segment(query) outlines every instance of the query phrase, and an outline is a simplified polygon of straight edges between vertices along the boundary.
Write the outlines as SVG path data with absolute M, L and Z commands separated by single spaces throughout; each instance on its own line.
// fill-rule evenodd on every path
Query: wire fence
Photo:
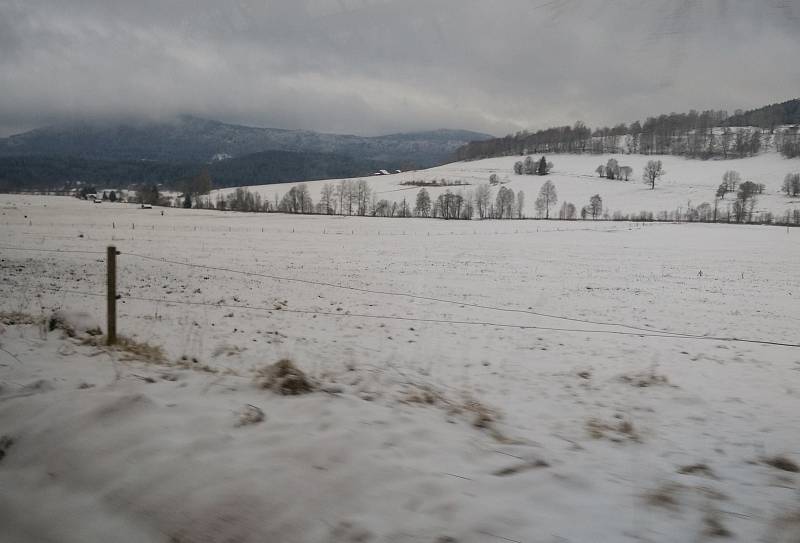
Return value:
M 301 309 L 279 308 L 238 303 L 213 302 L 122 294 L 119 299 L 159 304 L 232 309 L 269 313 L 273 315 L 282 314 L 308 315 L 337 319 L 360 318 L 455 326 L 474 326 L 510 329 L 547 331 L 577 334 L 603 334 L 607 335 L 742 343 L 796 348 L 800 348 L 800 344 L 782 340 L 725 336 L 692 333 L 640 326 L 619 322 L 580 318 L 520 308 L 498 306 L 445 298 L 420 295 L 415 293 L 366 288 L 339 283 L 242 270 L 233 268 L 180 261 L 136 253 L 120 252 L 120 256 L 194 269 L 219 272 L 282 282 L 294 283 L 386 297 L 394 297 L 506 314 L 525 315 L 565 322 L 589 325 L 602 328 L 558 326 L 548 326 L 529 324 L 500 322 L 488 319 L 458 319 L 404 316 L 375 313 L 362 313 Z M 95 256 L 106 255 L 105 251 L 69 250 L 8 246 L 0 246 L 0 249 L 29 252 L 80 254 Z M 99 298 L 107 298 L 107 293 L 69 289 L 61 287 L 41 286 L 33 287 L 39 291 Z M 14 286 L 30 288 L 19 284 Z

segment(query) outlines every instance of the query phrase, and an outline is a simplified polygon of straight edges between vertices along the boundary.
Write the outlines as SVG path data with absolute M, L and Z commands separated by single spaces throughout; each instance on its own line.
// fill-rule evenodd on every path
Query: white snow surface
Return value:
M 490 174 L 497 174 L 508 189 L 525 192 L 525 214 L 529 217 L 536 217 L 535 200 L 543 183 L 547 180 L 554 182 L 558 195 L 555 216 L 562 202 L 571 202 L 580 210 L 595 193 L 601 195 L 605 209 L 629 214 L 645 211 L 652 212 L 686 210 L 688 203 L 695 207 L 705 202 L 713 205 L 715 193 L 725 171 L 734 170 L 740 173 L 743 180 L 765 184 L 765 194 L 758 196 L 755 211 L 767 211 L 782 217 L 787 210 L 800 209 L 800 198 L 789 198 L 780 189 L 787 173 L 800 171 L 800 158 L 788 159 L 775 152 L 767 152 L 748 158 L 706 161 L 669 155 L 618 155 L 554 154 L 546 156 L 555 165 L 551 174 L 546 176 L 513 174 L 513 164 L 525 157 L 513 156 L 452 163 L 434 168 L 366 178 L 379 199 L 401 202 L 405 197 L 412 208 L 420 187 L 403 185 L 403 181 L 436 180 L 460 181 L 469 186 L 425 187 L 434 198 L 445 191 L 473 190 L 477 184 L 488 184 Z M 620 165 L 633 167 L 633 175 L 628 181 L 603 179 L 594 172 L 599 164 L 605 165 L 610 158 L 617 159 Z M 653 190 L 642 182 L 642 173 L 648 160 L 661 160 L 666 172 Z M 248 190 L 261 194 L 263 198 L 273 202 L 298 182 L 268 185 L 248 186 Z M 319 201 L 321 188 L 326 183 L 335 183 L 339 180 L 306 182 L 315 203 Z M 721 214 L 735 201 L 735 194 L 729 194 L 719 205 Z M 211 199 L 215 202 L 217 194 L 227 194 L 236 189 L 222 189 L 212 192 Z M 492 187 L 493 198 L 499 187 Z
M 737 541 L 796 542 L 800 533 L 799 475 L 764 463 L 778 454 L 800 463 L 800 348 L 713 339 L 734 337 L 796 344 L 800 316 L 800 229 L 735 225 L 527 221 L 451 221 L 223 213 L 200 210 L 143 210 L 128 204 L 94 204 L 69 198 L 1 195 L 0 200 L 0 490 L 0 542 L 14 542 L 526 542 L 708 541 L 722 527 Z M 138 359 L 127 352 L 84 344 L 92 320 L 105 330 L 105 248 L 118 247 L 119 334 L 165 349 L 165 363 Z M 254 370 L 288 356 L 323 388 L 305 396 L 282 396 L 253 385 Z M 78 337 L 20 321 L 19 314 L 47 317 L 56 309 L 79 327 Z M 264 411 L 263 422 L 238 427 L 238 413 L 251 405 Z M 476 426 L 476 412 L 490 415 Z

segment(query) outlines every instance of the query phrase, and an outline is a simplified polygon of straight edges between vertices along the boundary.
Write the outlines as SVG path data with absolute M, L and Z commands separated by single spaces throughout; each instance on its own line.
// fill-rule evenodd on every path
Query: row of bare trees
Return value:
M 525 219 L 525 194 L 521 190 L 516 192 L 501 183 L 493 199 L 490 184 L 477 185 L 472 189 L 447 190 L 433 199 L 424 187 L 417 193 L 413 209 L 405 197 L 402 201 L 379 199 L 366 181 L 345 180 L 336 184 L 327 183 L 322 187 L 320 200 L 315 206 L 306 183 L 298 183 L 281 197 L 276 196 L 274 202 L 263 200 L 259 194 L 240 187 L 224 196 L 219 195 L 215 203 L 206 200 L 203 207 L 246 212 L 268 212 L 277 211 L 289 213 L 344 214 L 385 217 L 424 217 L 448 219 Z M 800 224 L 796 211 L 789 211 L 783 216 L 777 217 L 767 212 L 756 212 L 757 198 L 766 191 L 763 184 L 743 180 L 738 171 L 725 171 L 712 204 L 704 202 L 694 207 L 689 201 L 684 208 L 656 213 L 644 211 L 634 214 L 610 213 L 599 194 L 592 195 L 588 204 L 579 208 L 571 202 L 562 202 L 560 208 L 556 187 L 549 179 L 543 183 L 534 202 L 535 217 L 543 219 L 557 218 L 562 220 L 587 219 L 650 221 L 654 220 L 778 224 Z M 652 189 L 664 170 L 660 161 L 649 161 L 642 178 Z M 789 173 L 785 178 L 782 189 L 790 197 L 800 196 L 800 173 Z M 143 189 L 140 194 L 158 202 L 157 190 L 153 196 Z M 726 198 L 733 193 L 734 199 Z
M 539 175 L 543 176 L 549 174 L 553 168 L 553 163 L 546 160 L 545 156 L 542 156 L 539 161 L 535 161 L 531 156 L 527 156 L 523 161 L 518 161 L 513 165 L 513 170 L 516 175 Z
M 709 110 L 701 113 L 694 111 L 687 114 L 672 114 L 648 118 L 643 124 L 637 121 L 629 125 L 623 124 L 591 130 L 583 122 L 577 122 L 572 126 L 553 127 L 533 132 L 524 131 L 501 138 L 472 142 L 458 149 L 456 155 L 459 160 L 468 160 L 498 156 L 526 155 L 530 153 L 659 154 L 670 154 L 705 159 L 716 157 L 726 158 L 750 156 L 758 153 L 762 149 L 765 133 L 762 128 L 749 126 L 726 126 L 727 112 Z M 776 148 L 787 152 L 800 151 L 800 140 L 796 136 L 797 130 L 772 128 L 771 132 L 775 137 Z

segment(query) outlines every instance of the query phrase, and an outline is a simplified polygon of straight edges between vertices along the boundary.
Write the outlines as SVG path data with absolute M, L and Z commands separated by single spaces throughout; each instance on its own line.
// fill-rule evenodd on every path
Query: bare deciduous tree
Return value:
M 594 194 L 590 199 L 588 210 L 591 214 L 593 220 L 600 216 L 603 210 L 603 204 L 602 199 L 599 194 Z
M 544 213 L 545 218 L 549 220 L 549 209 L 557 204 L 557 193 L 555 187 L 552 182 L 548 180 L 542 186 L 535 204 L 535 206 L 540 217 Z
M 576 218 L 576 208 L 573 203 L 567 202 L 563 202 L 561 208 L 559 212 L 559 219 L 566 220 L 572 220 Z
M 523 162 L 523 173 L 527 175 L 533 175 L 536 170 L 536 163 L 531 156 L 527 156 Z
M 662 162 L 659 160 L 654 161 L 650 160 L 646 166 L 643 175 L 644 183 L 650 185 L 654 190 L 656 181 L 666 173 L 663 169 Z
M 333 214 L 335 205 L 334 194 L 335 190 L 333 185 L 329 183 L 325 183 L 321 189 L 320 204 L 321 208 L 321 212 L 327 214 Z
M 502 185 L 496 197 L 496 212 L 499 219 L 508 218 L 512 218 L 513 213 L 515 196 L 513 191 Z
M 430 216 L 431 208 L 431 200 L 429 195 L 425 188 L 422 188 L 418 193 L 416 199 L 416 203 L 415 207 L 414 212 L 418 217 L 426 217 Z
M 489 214 L 489 208 L 491 201 L 491 193 L 489 185 L 477 185 L 475 192 L 475 202 L 477 209 L 479 218 L 486 218 Z
M 618 161 L 612 158 L 608 160 L 605 169 L 606 177 L 611 180 L 619 178 L 619 168 Z
M 736 191 L 741 180 L 741 176 L 738 172 L 733 170 L 728 170 L 723 175 L 723 183 L 725 184 L 727 192 L 734 192 Z

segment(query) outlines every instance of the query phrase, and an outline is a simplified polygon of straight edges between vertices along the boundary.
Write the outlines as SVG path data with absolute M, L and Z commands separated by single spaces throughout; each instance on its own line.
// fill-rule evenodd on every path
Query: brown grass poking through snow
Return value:
M 711 537 L 731 537 L 732 533 L 723 525 L 720 516 L 718 512 L 714 511 L 709 513 L 704 516 L 703 520 L 704 526 L 705 524 L 704 534 Z
M 587 420 L 586 429 L 590 436 L 595 439 L 607 439 L 613 442 L 620 443 L 626 441 L 641 442 L 641 438 L 639 434 L 631 421 L 627 420 L 620 420 L 615 424 L 610 424 L 595 418 Z
M 791 459 L 782 455 L 775 455 L 777 456 L 767 457 L 762 459 L 763 463 L 780 470 L 791 472 L 800 472 L 800 466 Z
M 9 325 L 7 326 L 30 324 L 41 324 L 43 320 L 43 317 L 37 317 L 32 315 L 19 312 L 10 312 L 0 311 L 0 324 Z
M 619 379 L 623 382 L 635 387 L 644 388 L 654 386 L 669 386 L 670 384 L 668 379 L 665 375 L 658 374 L 653 370 L 646 372 L 631 374 L 623 374 Z
M 312 392 L 316 388 L 316 384 L 301 370 L 289 359 L 282 359 L 275 363 L 256 370 L 254 381 L 256 385 L 263 389 L 268 389 L 283 395 L 298 395 Z
M 418 386 L 414 386 L 405 391 L 401 401 L 408 403 L 415 404 L 434 405 L 444 401 L 442 395 L 431 387 L 424 385 L 420 385 Z
M 550 464 L 543 460 L 540 459 L 523 463 L 499 469 L 493 472 L 493 475 L 498 476 L 508 476 L 517 474 L 522 472 L 539 468 L 545 468 L 550 466 Z
M 123 353 L 125 357 L 121 358 L 122 361 L 130 360 L 157 363 L 162 363 L 166 362 L 166 357 L 163 349 L 159 346 L 150 344 L 146 342 L 140 342 L 124 336 L 118 336 L 115 344 L 110 346 L 106 345 L 106 338 L 102 336 L 92 335 L 84 337 L 81 341 L 82 344 L 113 350 Z
M 68 321 L 67 317 L 61 311 L 54 311 L 47 320 L 47 325 L 48 331 L 52 332 L 56 330 L 61 330 L 69 337 L 75 337 L 76 333 L 75 329 Z
M 445 409 L 449 415 L 465 417 L 473 427 L 486 431 L 496 440 L 503 443 L 510 443 L 514 441 L 501 433 L 496 427 L 496 423 L 500 418 L 500 413 L 470 395 L 464 395 L 463 400 L 454 400 L 429 385 L 409 383 L 404 390 L 400 401 L 410 404 L 415 404 L 437 406 Z
M 644 498 L 646 503 L 651 506 L 669 509 L 677 509 L 679 505 L 677 495 L 683 490 L 683 486 L 678 483 L 665 483 L 654 489 L 644 494 Z
M 716 480 L 716 476 L 711 468 L 707 464 L 701 463 L 696 464 L 688 465 L 680 467 L 677 471 L 678 473 L 683 474 L 705 476 Z
M 236 427 L 241 427 L 256 424 L 263 421 L 265 417 L 263 410 L 251 404 L 247 404 L 238 412 L 237 417 Z

